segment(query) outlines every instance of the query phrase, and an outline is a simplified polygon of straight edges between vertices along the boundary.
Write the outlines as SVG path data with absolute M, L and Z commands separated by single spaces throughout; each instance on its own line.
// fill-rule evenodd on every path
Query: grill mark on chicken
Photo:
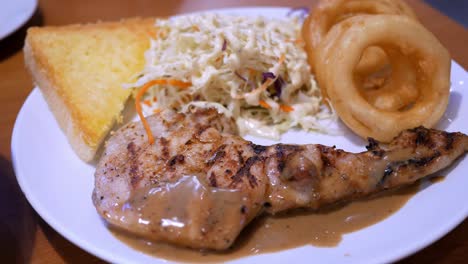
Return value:
M 127 149 L 127 150 L 132 157 L 134 157 L 136 154 L 136 147 L 134 143 L 135 142 L 130 142 L 129 144 L 128 142 Z
M 331 155 L 329 155 L 330 151 L 330 149 L 334 150 L 334 147 L 331 148 L 326 146 L 321 145 L 317 145 L 318 150 L 319 148 L 320 153 L 320 157 L 322 161 L 324 168 L 330 167 L 334 167 L 334 159 L 333 154 Z
M 373 138 L 369 137 L 368 140 L 368 145 L 366 145 L 366 149 L 369 151 L 380 150 L 379 143 L 378 141 Z
M 257 162 L 260 162 L 264 160 L 264 157 L 254 156 L 249 158 L 248 158 L 244 164 L 231 178 L 232 180 L 231 187 L 235 187 L 239 182 L 241 182 L 244 177 L 247 178 L 248 181 L 250 185 L 250 187 L 254 188 L 257 184 L 257 180 L 255 176 L 250 172 L 251 167 Z
M 428 165 L 437 158 L 441 155 L 440 152 L 437 151 L 431 156 L 419 158 L 408 159 L 408 165 L 413 165 L 416 167 L 422 167 Z
M 227 153 L 223 150 L 226 148 L 226 144 L 223 144 L 217 148 L 214 153 L 211 157 L 206 163 L 207 166 L 211 166 L 219 160 L 223 158 L 226 154 Z
M 185 159 L 184 155 L 180 154 L 179 154 L 177 155 L 176 155 L 170 159 L 169 158 L 168 164 L 171 169 L 173 169 L 173 167 L 177 164 L 182 164 L 184 163 L 184 159 Z
M 415 141 L 416 145 L 424 145 L 428 147 L 432 147 L 433 146 L 432 141 L 429 135 L 429 132 L 421 127 L 419 127 L 412 130 L 414 131 L 412 132 L 416 133 L 416 139 Z
M 251 142 L 250 141 L 250 146 L 251 146 L 255 154 L 259 155 L 260 154 L 266 150 L 267 148 L 264 146 L 254 144 Z
M 211 109 L 193 111 L 184 115 L 166 111 L 147 118 L 157 140 L 155 144 L 149 145 L 142 136 L 145 132 L 140 122 L 123 127 L 110 138 L 96 169 L 93 201 L 99 213 L 110 223 L 137 235 L 195 248 L 225 249 L 229 247 L 245 225 L 261 213 L 274 213 L 299 208 L 317 209 L 321 206 L 354 199 L 386 189 L 408 184 L 444 168 L 468 150 L 468 137 L 460 133 L 449 133 L 421 127 L 401 132 L 389 145 L 382 145 L 374 139 L 368 139 L 367 152 L 351 153 L 338 149 L 321 145 L 301 145 L 279 144 L 272 146 L 260 146 L 236 136 L 235 122 Z M 189 218 L 182 229 L 163 225 L 162 219 L 171 219 L 175 216 L 160 217 L 174 211 Z M 141 217 L 151 220 L 147 225 L 138 224 Z M 163 188 L 164 193 L 153 192 L 154 188 Z M 139 200 L 142 207 L 133 207 Z
M 161 143 L 162 149 L 162 158 L 164 159 L 168 159 L 170 154 L 169 155 L 169 151 L 168 147 L 169 143 L 167 139 L 163 137 L 161 137 L 159 141 L 160 145 Z
M 237 155 L 239 164 L 243 164 L 244 163 L 243 152 L 242 150 L 237 150 Z
M 392 162 L 385 168 L 384 173 L 382 178 L 378 184 L 378 186 L 384 186 L 388 177 L 392 175 L 393 174 L 398 174 L 401 170 L 406 169 L 412 168 L 414 169 L 423 168 L 426 166 L 430 165 L 430 163 L 435 161 L 437 158 L 441 156 L 440 152 L 436 151 L 433 155 L 425 157 L 419 158 L 412 158 L 407 160 L 401 161 Z
M 301 146 L 295 145 L 290 145 L 278 144 L 274 146 L 275 151 L 275 155 L 278 162 L 277 169 L 280 173 L 284 170 L 285 164 L 288 160 L 288 156 L 289 158 L 293 153 L 297 152 L 302 149 Z
M 368 144 L 366 147 L 366 149 L 372 153 L 374 155 L 378 157 L 382 157 L 385 151 L 384 150 L 380 148 L 379 142 L 373 138 L 369 137 L 368 140 Z
M 285 165 L 284 157 L 284 153 L 281 148 L 280 145 L 276 145 L 275 148 L 276 153 L 276 157 L 278 161 L 277 169 L 280 173 L 283 172 Z
M 218 187 L 215 173 L 213 172 L 212 172 L 209 178 L 210 186 L 213 187 Z
M 133 143 L 135 142 L 131 142 L 127 144 L 127 152 L 128 150 L 130 164 L 129 169 L 130 182 L 133 187 L 137 186 L 138 183 L 140 179 L 140 175 L 138 173 L 139 167 L 138 169 L 138 164 L 136 160 L 138 155 L 137 152 L 138 151 L 136 145 Z
M 448 151 L 452 149 L 453 148 L 453 144 L 455 136 L 452 134 L 448 134 L 446 138 L 445 146 L 445 150 Z
M 138 174 L 138 165 L 136 163 L 132 163 L 130 166 L 129 175 L 130 175 L 131 183 L 133 187 L 137 186 L 138 182 L 139 182 L 140 178 Z
M 198 132 L 194 133 L 199 137 L 201 136 L 201 133 L 202 135 L 204 131 L 209 128 L 209 126 L 205 126 L 197 125 L 196 127 L 196 131 Z

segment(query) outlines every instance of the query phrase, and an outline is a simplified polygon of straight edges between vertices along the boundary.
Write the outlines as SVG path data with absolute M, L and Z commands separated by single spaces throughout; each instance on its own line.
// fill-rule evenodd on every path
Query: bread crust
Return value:
M 59 96 L 57 87 L 54 86 L 52 78 L 41 64 L 41 60 L 38 55 L 34 54 L 29 42 L 25 42 L 24 50 L 25 62 L 36 84 L 38 84 L 43 95 L 51 111 L 54 115 L 60 127 L 65 134 L 70 144 L 77 155 L 84 161 L 88 162 L 93 160 L 96 150 L 85 142 L 80 134 L 80 128 L 76 126 L 76 121 L 75 123 L 68 108 L 66 105 L 63 97 Z

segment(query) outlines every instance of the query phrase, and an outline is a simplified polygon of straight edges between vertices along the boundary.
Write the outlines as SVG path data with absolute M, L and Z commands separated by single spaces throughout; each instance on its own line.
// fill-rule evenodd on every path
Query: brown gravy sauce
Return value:
M 445 178 L 445 176 L 431 176 L 433 177 L 429 177 L 428 180 L 432 183 L 437 183 L 443 181 Z
M 268 216 L 263 216 L 253 221 L 239 236 L 232 249 L 222 252 L 201 251 L 173 246 L 168 244 L 148 241 L 136 238 L 116 230 L 111 229 L 113 234 L 120 240 L 137 250 L 153 256 L 169 260 L 206 263 L 226 261 L 246 256 L 289 249 L 307 245 L 319 247 L 334 247 L 341 241 L 343 235 L 366 227 L 376 223 L 388 217 L 401 208 L 418 190 L 420 186 L 419 182 L 411 186 L 381 194 L 374 197 L 315 212 L 295 211 L 284 215 Z

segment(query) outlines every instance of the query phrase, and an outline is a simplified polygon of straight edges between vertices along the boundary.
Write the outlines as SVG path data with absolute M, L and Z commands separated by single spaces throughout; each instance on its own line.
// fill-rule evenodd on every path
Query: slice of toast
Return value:
M 50 27 L 33 27 L 28 30 L 24 48 L 25 62 L 32 75 L 34 82 L 38 85 L 59 125 L 66 135 L 70 144 L 78 156 L 86 162 L 92 161 L 99 147 L 117 120 L 119 120 L 126 101 L 132 91 L 121 88 L 122 84 L 134 82 L 138 74 L 144 67 L 144 53 L 150 46 L 150 36 L 154 35 L 154 19 L 129 19 L 118 22 L 106 22 L 93 24 Z

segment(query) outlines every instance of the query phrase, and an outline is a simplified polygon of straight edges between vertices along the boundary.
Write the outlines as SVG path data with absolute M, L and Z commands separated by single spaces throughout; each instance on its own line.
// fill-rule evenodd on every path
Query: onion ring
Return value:
M 400 0 L 321 0 L 309 15 L 304 22 L 302 29 L 302 35 L 305 42 L 305 47 L 308 52 L 308 60 L 312 71 L 315 71 L 314 59 L 317 47 L 333 25 L 353 16 L 360 14 L 394 14 L 406 16 L 417 20 L 415 13 L 411 9 L 404 1 Z M 363 54 L 362 62 L 363 73 L 368 73 L 369 69 L 374 69 L 386 64 L 386 60 L 378 59 L 376 64 L 376 58 L 381 58 L 383 57 L 372 53 L 374 51 L 369 51 L 371 55 Z M 369 67 L 369 65 L 375 65 L 375 67 Z M 357 69 L 361 68 L 358 65 Z
M 416 84 L 417 80 L 416 79 L 417 74 L 412 67 L 410 59 L 397 52 L 391 52 L 388 57 L 390 64 L 381 74 L 381 76 L 372 77 L 364 81 L 362 80 L 357 80 L 356 82 L 366 100 L 375 107 L 382 110 L 395 111 L 402 109 L 414 103 L 420 94 Z M 377 81 L 378 82 L 372 87 L 372 81 Z M 369 80 L 371 83 L 364 83 Z
M 432 33 L 414 19 L 396 15 L 363 15 L 350 18 L 334 26 L 326 37 L 325 44 L 333 39 L 333 45 L 323 49 L 324 53 L 320 57 L 325 61 L 317 68 L 318 74 L 327 87 L 327 92 L 334 108 L 343 122 L 357 134 L 363 137 L 371 137 L 384 142 L 388 142 L 402 130 L 420 126 L 431 127 L 435 125 L 444 113 L 448 103 L 450 80 L 450 57 L 448 52 Z M 363 98 L 353 78 L 353 72 L 365 49 L 370 46 L 377 46 L 381 48 L 388 54 L 400 54 L 399 58 L 406 57 L 413 72 L 417 73 L 415 85 L 419 95 L 416 101 L 411 105 L 399 111 L 387 111 L 376 108 Z M 405 80 L 399 72 L 398 76 L 400 80 Z

